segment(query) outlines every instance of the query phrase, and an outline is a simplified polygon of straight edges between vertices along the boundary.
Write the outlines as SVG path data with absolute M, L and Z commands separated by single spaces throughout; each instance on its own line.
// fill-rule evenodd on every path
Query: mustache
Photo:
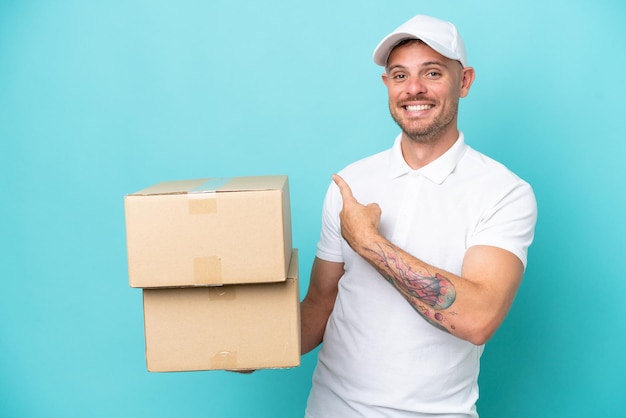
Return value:
M 426 96 L 422 94 L 417 94 L 419 95 L 410 96 L 403 99 L 400 103 L 403 104 L 418 101 L 427 101 L 429 102 L 436 103 L 436 100 L 429 98 Z

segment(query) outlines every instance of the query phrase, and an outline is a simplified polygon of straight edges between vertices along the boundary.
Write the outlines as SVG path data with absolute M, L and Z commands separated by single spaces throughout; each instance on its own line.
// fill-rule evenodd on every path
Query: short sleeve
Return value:
M 332 182 L 327 191 L 324 201 L 322 212 L 322 216 L 320 240 L 317 245 L 316 256 L 321 259 L 333 262 L 344 262 L 341 247 L 341 234 L 339 216 L 342 206 L 342 200 L 337 186 Z
M 495 201 L 483 215 L 468 243 L 468 246 L 481 245 L 489 245 L 504 249 L 516 255 L 526 268 L 528 249 L 533 240 L 537 214 L 537 203 L 532 189 L 529 184 L 520 180 L 513 185 Z

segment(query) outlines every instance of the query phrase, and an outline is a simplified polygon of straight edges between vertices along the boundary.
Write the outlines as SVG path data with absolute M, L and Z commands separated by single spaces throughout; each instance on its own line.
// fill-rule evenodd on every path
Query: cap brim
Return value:
M 396 44 L 405 39 L 409 39 L 413 38 L 417 39 L 414 35 L 407 33 L 394 33 L 384 38 L 377 46 L 374 51 L 373 59 L 376 64 L 384 67 L 386 65 L 388 57 L 391 51 Z
M 419 39 L 429 46 L 434 50 L 445 57 L 455 60 L 460 61 L 463 66 L 465 66 L 460 57 L 455 56 L 446 48 L 437 42 L 432 40 L 425 36 L 417 35 L 413 33 L 403 32 L 398 33 L 393 33 L 382 40 L 375 49 L 373 55 L 373 59 L 376 64 L 385 67 L 389 56 L 393 48 L 400 42 L 407 39 Z

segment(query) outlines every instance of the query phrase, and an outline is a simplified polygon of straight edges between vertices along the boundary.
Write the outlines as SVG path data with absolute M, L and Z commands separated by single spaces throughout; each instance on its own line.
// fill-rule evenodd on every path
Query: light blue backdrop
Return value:
M 573 1 L 538 0 L 518 1 L 312 1 L 56 1 L 0 0 L 0 211 L 2 243 L 0 273 L 0 415 L 8 417 L 222 417 L 289 418 L 302 416 L 316 353 L 305 356 L 299 369 L 262 371 L 246 376 L 224 372 L 149 374 L 145 369 L 141 291 L 127 287 L 123 195 L 162 180 L 287 173 L 291 183 L 294 244 L 300 249 L 303 295 L 318 235 L 321 202 L 332 173 L 356 159 L 388 147 L 398 131 L 387 112 L 385 91 L 370 57 L 374 46 L 388 31 L 418 12 L 455 21 L 465 37 L 470 61 L 478 75 L 469 97 L 461 102 L 461 126 L 470 145 L 505 163 L 535 187 L 540 213 L 526 277 L 508 319 L 484 351 L 479 409 L 484 418 L 626 417 L 626 285 L 624 269 L 626 196 L 625 131 L 626 6 L 621 0 Z

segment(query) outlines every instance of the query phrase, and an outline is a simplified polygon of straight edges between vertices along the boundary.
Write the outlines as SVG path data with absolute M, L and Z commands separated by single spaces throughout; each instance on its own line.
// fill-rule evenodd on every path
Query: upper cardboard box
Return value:
M 165 182 L 125 196 L 125 205 L 128 261 L 130 286 L 144 288 L 165 287 L 210 286 L 227 284 L 273 282 L 286 280 L 292 249 L 291 219 L 288 180 L 287 176 L 256 176 L 250 177 L 218 178 Z

